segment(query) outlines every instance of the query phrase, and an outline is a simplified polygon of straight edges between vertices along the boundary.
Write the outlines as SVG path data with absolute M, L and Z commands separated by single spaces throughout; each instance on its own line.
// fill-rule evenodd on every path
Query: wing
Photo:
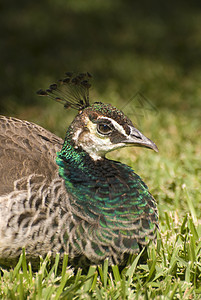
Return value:
M 63 140 L 50 132 L 35 124 L 26 121 L 22 121 L 17 119 L 0 116 L 0 172 L 1 176 L 0 185 L 0 195 L 2 195 L 13 191 L 15 181 L 23 177 L 33 174 L 38 174 L 42 175 L 50 181 L 54 178 L 56 173 L 59 171 L 55 161 L 56 157 L 56 152 L 60 150 L 63 144 Z

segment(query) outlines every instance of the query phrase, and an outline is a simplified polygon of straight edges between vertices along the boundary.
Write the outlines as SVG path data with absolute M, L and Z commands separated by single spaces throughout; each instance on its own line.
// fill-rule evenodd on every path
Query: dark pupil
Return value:
M 99 124 L 98 129 L 99 132 L 103 134 L 107 134 L 111 132 L 111 128 L 106 124 Z

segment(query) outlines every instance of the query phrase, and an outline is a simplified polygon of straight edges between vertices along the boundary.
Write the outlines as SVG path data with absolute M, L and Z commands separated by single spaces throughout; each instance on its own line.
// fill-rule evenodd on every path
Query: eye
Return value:
M 98 124 L 97 126 L 97 130 L 100 134 L 107 135 L 108 135 L 112 132 L 112 128 L 107 124 L 101 123 L 103 124 Z

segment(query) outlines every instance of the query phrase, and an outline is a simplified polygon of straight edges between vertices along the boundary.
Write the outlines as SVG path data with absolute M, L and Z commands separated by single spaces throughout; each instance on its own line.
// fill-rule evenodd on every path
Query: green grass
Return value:
M 131 265 L 120 271 L 117 265 L 109 268 L 106 260 L 103 266 L 92 266 L 86 274 L 80 269 L 76 272 L 67 265 L 67 256 L 64 260 L 62 272 L 58 267 L 59 256 L 51 267 L 49 257 L 42 261 L 38 272 L 33 272 L 30 264 L 26 264 L 25 254 L 22 255 L 16 268 L 9 270 L 2 269 L 0 283 L 0 299 L 152 299 L 201 299 L 201 204 L 200 200 L 201 178 L 201 122 L 201 88 L 201 8 L 198 1 L 193 1 L 189 4 L 178 0 L 174 5 L 167 1 L 165 6 L 156 0 L 151 2 L 145 1 L 138 2 L 126 0 L 108 1 L 87 1 L 46 0 L 39 2 L 22 1 L 16 5 L 5 2 L 1 8 L 0 28 L 2 39 L 0 47 L 1 60 L 0 107 L 1 113 L 32 121 L 63 137 L 67 127 L 76 113 L 63 110 L 61 106 L 44 98 L 37 97 L 35 91 L 44 88 L 68 71 L 74 70 L 93 72 L 94 82 L 90 98 L 115 105 L 126 113 L 143 133 L 157 144 L 160 153 L 155 153 L 146 149 L 130 148 L 112 152 L 108 157 L 128 164 L 143 178 L 158 203 L 160 231 L 158 235 L 156 244 L 151 244 L 148 250 L 148 261 L 142 263 L 137 255 Z M 133 95 L 136 95 L 132 101 L 125 105 Z M 139 100 L 143 100 L 139 109 Z

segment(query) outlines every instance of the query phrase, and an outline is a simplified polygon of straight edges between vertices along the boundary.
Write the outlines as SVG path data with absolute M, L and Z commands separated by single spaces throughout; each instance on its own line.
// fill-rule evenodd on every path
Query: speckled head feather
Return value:
M 70 107 L 72 108 L 80 111 L 89 106 L 89 89 L 91 86 L 90 80 L 93 76 L 89 73 L 81 73 L 75 76 L 74 77 L 72 72 L 67 72 L 66 74 L 66 78 L 59 80 L 58 83 L 51 84 L 49 88 L 45 90 L 40 90 L 36 93 L 42 96 L 48 96 L 54 100 L 64 105 L 65 109 Z

